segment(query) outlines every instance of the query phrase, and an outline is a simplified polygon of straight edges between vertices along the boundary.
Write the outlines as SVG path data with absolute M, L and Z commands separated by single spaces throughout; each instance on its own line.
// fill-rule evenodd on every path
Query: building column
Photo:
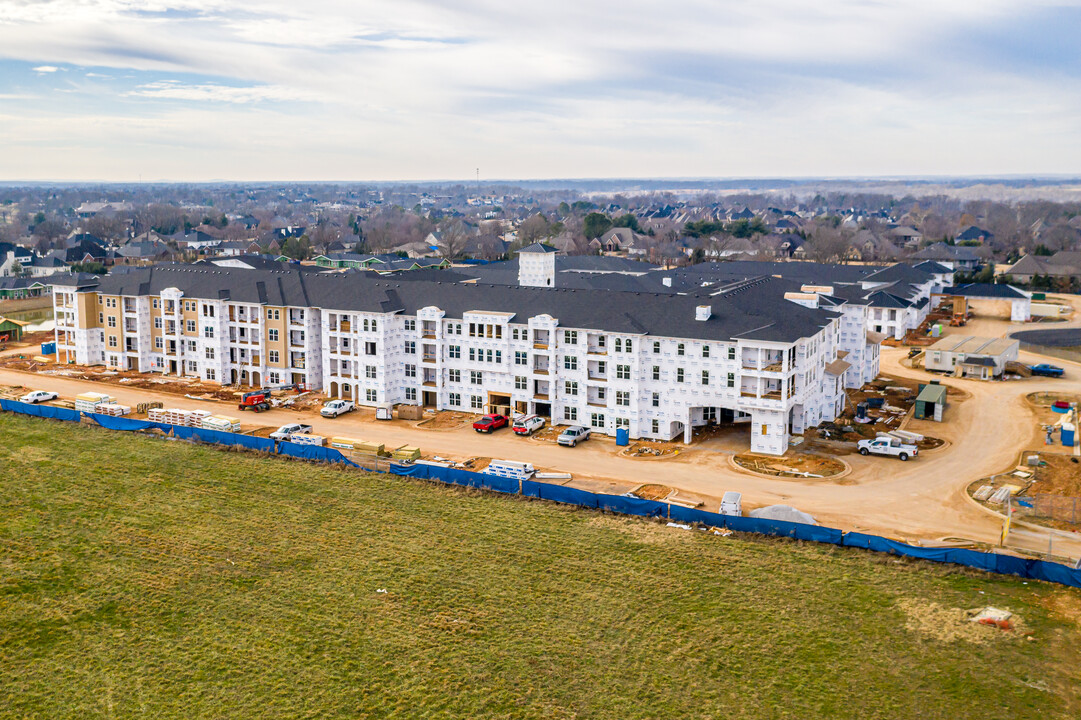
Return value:
M 691 422 L 691 410 L 689 407 L 687 411 L 684 430 L 684 444 L 690 444 L 693 437 L 693 428 Z

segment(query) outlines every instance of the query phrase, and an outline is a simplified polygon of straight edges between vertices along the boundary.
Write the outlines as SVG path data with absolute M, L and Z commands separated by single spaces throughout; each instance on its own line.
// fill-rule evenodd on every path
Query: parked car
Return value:
M 872 439 L 865 439 L 858 442 L 857 446 L 861 455 L 877 454 L 881 455 L 894 456 L 903 461 L 907 461 L 911 457 L 918 456 L 918 449 L 916 445 L 906 444 L 895 438 L 883 437 Z
M 591 432 L 589 428 L 582 426 L 573 426 L 566 428 L 558 437 L 556 442 L 560 445 L 574 447 L 580 442 L 589 439 Z
M 545 426 L 545 421 L 542 417 L 535 415 L 527 415 L 516 418 L 511 428 L 515 434 L 528 436 Z
M 340 416 L 342 414 L 355 410 L 355 406 L 353 402 L 344 400 L 331 400 L 326 403 L 319 413 L 324 417 L 331 418 Z
M 20 402 L 35 404 L 41 402 L 57 399 L 58 395 L 57 393 L 48 391 L 33 391 L 19 398 Z
M 1043 363 L 1030 366 L 1030 371 L 1033 376 L 1060 377 L 1064 376 L 1064 369 L 1060 367 L 1044 363 Z
M 723 494 L 720 506 L 720 515 L 742 516 L 741 493 L 734 491 L 727 491 Z
M 508 423 L 507 417 L 499 414 L 486 414 L 472 424 L 474 430 L 481 433 L 491 433 L 493 430 L 505 427 Z
M 275 431 L 269 434 L 269 438 L 277 440 L 289 440 L 291 435 L 298 434 L 310 434 L 313 429 L 311 425 L 295 423 L 281 426 Z

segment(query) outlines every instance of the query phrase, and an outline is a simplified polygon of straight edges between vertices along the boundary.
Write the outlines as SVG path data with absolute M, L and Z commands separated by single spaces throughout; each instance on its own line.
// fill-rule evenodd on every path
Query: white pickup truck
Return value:
M 353 402 L 344 400 L 331 400 L 325 404 L 320 413 L 323 417 L 332 418 L 340 416 L 342 414 L 355 410 L 355 406 Z
M 269 438 L 277 440 L 289 440 L 291 435 L 296 434 L 311 434 L 313 429 L 311 425 L 296 423 L 281 426 L 275 431 L 269 434 Z
M 916 445 L 906 444 L 895 438 L 878 437 L 874 439 L 865 439 L 858 442 L 857 446 L 861 455 L 877 454 L 881 455 L 894 456 L 903 461 L 907 461 L 911 457 L 918 456 L 918 449 Z

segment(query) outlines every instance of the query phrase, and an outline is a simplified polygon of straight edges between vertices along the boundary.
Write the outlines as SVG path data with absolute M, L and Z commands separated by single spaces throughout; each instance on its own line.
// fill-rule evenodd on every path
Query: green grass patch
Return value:
M 1079 594 L 1064 588 L 828 546 L 744 537 L 725 538 L 543 503 L 77 426 L 4 414 L 0 416 L 0 717 L 729 718 L 1049 718 L 1081 715 L 1078 690 Z M 971 626 L 960 611 L 988 604 L 1010 608 L 1024 620 L 1018 633 Z

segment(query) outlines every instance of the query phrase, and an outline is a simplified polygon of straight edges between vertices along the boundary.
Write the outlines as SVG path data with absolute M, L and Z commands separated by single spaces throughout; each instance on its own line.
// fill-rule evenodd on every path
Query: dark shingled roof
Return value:
M 523 248 L 518 251 L 520 253 L 553 253 L 558 252 L 558 249 L 553 246 L 537 242 Z
M 974 284 L 947 287 L 942 292 L 946 294 L 968 297 L 982 297 L 1012 299 L 1024 299 L 1028 296 L 1007 284 Z
M 221 289 L 227 289 L 233 302 L 377 313 L 399 311 L 413 316 L 421 308 L 433 306 L 443 309 L 448 317 L 460 318 L 468 311 L 514 312 L 517 322 L 545 313 L 558 319 L 562 327 L 604 330 L 610 332 L 723 341 L 739 338 L 788 343 L 813 334 L 837 317 L 833 312 L 803 307 L 784 299 L 783 294 L 792 284 L 764 277 L 715 295 L 671 295 L 603 290 L 539 288 L 423 281 L 407 282 L 364 274 L 313 274 L 292 270 L 272 271 L 180 266 L 153 266 L 123 275 L 101 277 L 95 291 L 111 295 L 159 294 L 164 288 L 177 287 L 188 297 L 219 300 Z M 708 321 L 694 320 L 697 305 L 712 305 L 712 315 Z

